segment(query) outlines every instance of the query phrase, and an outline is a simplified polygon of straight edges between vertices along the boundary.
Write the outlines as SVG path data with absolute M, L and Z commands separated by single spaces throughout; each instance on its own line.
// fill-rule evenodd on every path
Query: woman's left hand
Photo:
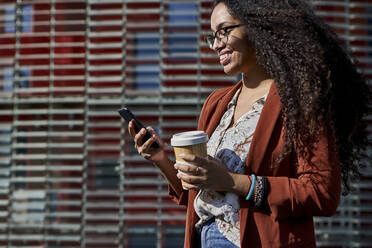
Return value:
M 223 164 L 218 160 L 212 157 L 204 158 L 189 154 L 184 154 L 179 156 L 192 165 L 175 164 L 174 168 L 180 171 L 176 176 L 183 181 L 183 186 L 187 189 L 193 189 L 197 190 L 202 189 L 211 189 L 216 191 L 220 191 L 229 192 L 233 191 L 234 182 L 233 177 L 233 173 Z

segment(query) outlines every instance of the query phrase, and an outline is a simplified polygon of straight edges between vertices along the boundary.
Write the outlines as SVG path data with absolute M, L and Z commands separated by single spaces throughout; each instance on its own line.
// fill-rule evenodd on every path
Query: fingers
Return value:
M 133 120 L 129 122 L 128 127 L 129 134 L 134 138 L 135 144 L 138 147 L 145 145 L 146 142 L 143 142 L 143 136 L 145 135 L 146 131 L 143 127 L 137 134 L 134 127 L 134 125 Z M 156 139 L 161 145 L 162 143 L 158 135 L 152 127 L 148 127 L 147 129 L 150 133 L 151 134 L 153 139 L 152 140 L 150 143 L 150 146 Z
M 206 181 L 205 182 L 205 177 L 201 176 L 198 176 L 187 174 L 180 172 L 177 175 L 178 178 L 183 181 L 183 186 L 188 189 L 198 189 L 203 188 L 204 185 Z
M 143 143 L 143 138 L 146 132 L 146 131 L 143 127 L 137 134 L 134 127 L 134 125 L 133 120 L 131 120 L 128 125 L 128 129 L 129 133 L 133 138 L 134 139 L 135 147 L 137 150 L 139 154 L 146 158 L 145 155 L 146 155 L 145 152 L 149 150 L 151 146 L 151 145 L 155 140 L 154 134 L 150 139 Z
M 130 135 L 134 138 L 136 134 L 135 128 L 134 127 L 133 120 L 131 120 L 128 125 L 128 130 Z
M 146 151 L 148 151 L 151 147 L 152 143 L 156 142 L 154 141 L 156 140 L 154 135 L 150 138 L 144 143 L 140 146 L 138 148 L 138 152 L 141 154 Z M 142 139 L 142 138 L 143 135 L 139 137 L 139 140 L 143 140 Z
M 187 162 L 189 163 L 198 165 L 203 167 L 203 166 L 207 165 L 208 161 L 209 160 L 195 155 L 193 154 L 180 154 L 179 156 Z
M 137 133 L 134 126 L 134 122 L 135 121 L 131 120 L 128 125 L 128 130 L 130 135 L 136 140 L 141 140 L 141 139 L 146 132 L 145 128 L 143 128 Z M 156 134 L 154 130 L 153 133 L 154 134 Z
M 137 146 L 142 146 L 143 144 L 143 136 L 145 135 L 146 131 L 143 127 L 137 134 L 136 133 L 134 137 L 134 141 L 136 145 Z
M 158 137 L 157 133 L 155 131 L 152 127 L 153 126 L 149 126 L 148 128 L 147 126 L 147 130 L 151 133 L 150 134 L 157 136 L 155 137 Z
M 193 190 L 191 189 L 195 190 L 198 190 L 202 188 L 203 187 L 191 184 L 184 182 L 183 181 L 182 186 L 183 188 L 187 190 Z
M 183 181 L 183 187 L 186 189 L 199 189 L 203 188 L 207 181 L 206 171 L 203 167 L 192 164 L 185 164 L 175 163 L 174 168 L 178 170 L 177 177 L 181 180 Z
M 209 162 L 205 159 L 194 155 L 188 154 L 182 154 L 179 156 L 187 162 L 185 164 L 181 163 L 175 163 L 174 168 L 180 171 L 189 175 L 199 176 L 205 176 L 207 173 L 207 168 L 205 168 L 205 165 Z
M 230 191 L 231 187 L 224 182 L 230 182 L 230 177 L 229 170 L 226 166 L 217 159 L 210 157 L 204 158 L 193 155 L 186 154 L 179 156 L 187 163 L 177 163 L 173 166 L 182 173 L 176 175 L 187 185 L 187 187 L 183 184 L 184 188 L 193 189 L 212 189 L 218 191 Z
M 198 166 L 191 164 L 182 164 L 176 163 L 174 166 L 174 168 L 182 172 L 190 175 L 194 175 L 198 176 L 204 174 L 205 170 L 205 169 L 199 166 Z
M 153 126 L 149 126 L 148 128 L 147 126 L 147 129 L 150 133 L 163 149 L 166 149 L 168 145 L 168 144 L 162 141 L 157 133 L 152 127 Z

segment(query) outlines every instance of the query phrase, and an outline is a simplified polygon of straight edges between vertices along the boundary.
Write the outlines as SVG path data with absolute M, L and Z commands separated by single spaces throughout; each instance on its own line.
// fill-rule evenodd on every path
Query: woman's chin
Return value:
M 240 72 L 234 68 L 233 68 L 229 66 L 226 66 L 222 69 L 224 69 L 224 73 L 230 76 L 236 75 L 240 74 Z

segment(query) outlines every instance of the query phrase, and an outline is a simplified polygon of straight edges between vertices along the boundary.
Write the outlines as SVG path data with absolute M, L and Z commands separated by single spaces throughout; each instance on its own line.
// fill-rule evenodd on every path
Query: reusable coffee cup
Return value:
M 172 136 L 171 141 L 171 145 L 173 146 L 177 163 L 180 164 L 190 165 L 186 161 L 179 157 L 180 154 L 193 154 L 203 158 L 207 157 L 207 147 L 208 137 L 206 133 L 202 131 L 189 131 L 187 132 L 178 133 Z

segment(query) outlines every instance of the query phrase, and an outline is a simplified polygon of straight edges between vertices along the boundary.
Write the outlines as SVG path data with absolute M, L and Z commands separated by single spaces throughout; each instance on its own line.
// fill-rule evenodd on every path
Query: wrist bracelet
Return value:
M 255 191 L 253 199 L 254 205 L 257 207 L 261 207 L 262 203 L 263 205 L 265 194 L 264 195 L 265 187 L 264 183 L 266 178 L 263 176 L 256 176 L 256 184 Z
M 253 173 L 251 176 L 252 176 L 252 180 L 248 195 L 247 194 L 246 200 L 248 201 L 251 197 L 253 193 L 255 185 L 256 177 Z
M 249 189 L 250 189 L 249 187 L 247 191 L 243 196 L 243 198 L 246 199 L 247 195 L 248 197 Z M 250 184 L 251 186 L 252 181 L 249 175 L 247 176 Z

